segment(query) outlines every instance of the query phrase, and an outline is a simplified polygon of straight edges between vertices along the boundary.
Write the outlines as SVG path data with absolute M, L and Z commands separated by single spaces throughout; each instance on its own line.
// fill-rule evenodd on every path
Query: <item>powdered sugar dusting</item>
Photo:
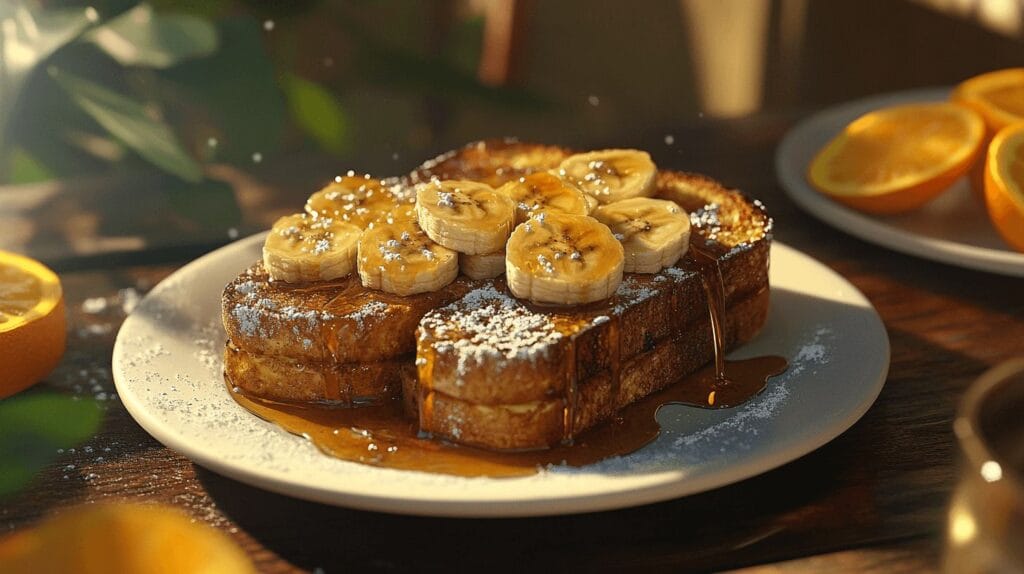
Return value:
M 613 310 L 619 314 L 624 313 L 627 308 L 631 306 L 655 296 L 658 292 L 657 288 L 642 284 L 636 275 L 629 274 L 624 277 L 615 294 L 619 301 Z
M 550 469 L 558 473 L 599 472 L 635 472 L 693 464 L 699 464 L 721 453 L 750 450 L 764 423 L 778 416 L 778 411 L 791 402 L 792 384 L 797 379 L 816 374 L 831 362 L 835 336 L 831 327 L 819 326 L 808 335 L 789 359 L 789 368 L 780 376 L 770 379 L 766 391 L 741 407 L 719 411 L 707 411 L 684 407 L 669 406 L 658 416 L 664 430 L 652 446 L 626 456 L 613 458 L 584 469 L 561 467 Z M 672 427 L 683 426 L 679 421 L 664 420 L 673 413 L 678 416 L 719 421 L 701 425 L 693 432 L 673 432 Z
M 500 366 L 504 360 L 531 360 L 541 355 L 547 356 L 553 345 L 566 336 L 559 332 L 549 316 L 531 311 L 518 301 L 489 284 L 469 292 L 457 302 L 427 314 L 421 322 L 421 339 L 430 340 L 437 353 L 453 353 L 457 358 L 457 371 L 460 376 L 486 363 L 490 359 L 498 359 L 493 363 Z
M 373 300 L 366 303 L 363 306 L 346 316 L 356 322 L 359 328 L 363 327 L 366 320 L 371 317 L 378 317 L 384 314 L 388 310 L 388 305 L 380 301 Z
M 317 332 L 324 321 L 334 320 L 335 316 L 327 311 L 290 306 L 281 306 L 271 298 L 268 289 L 269 283 L 252 278 L 239 280 L 225 288 L 241 296 L 239 300 L 230 307 L 229 315 L 243 336 L 257 338 L 268 338 L 278 334 L 284 322 L 301 325 L 309 333 Z M 241 277 L 252 277 L 251 273 Z M 298 336 L 302 332 L 294 332 Z

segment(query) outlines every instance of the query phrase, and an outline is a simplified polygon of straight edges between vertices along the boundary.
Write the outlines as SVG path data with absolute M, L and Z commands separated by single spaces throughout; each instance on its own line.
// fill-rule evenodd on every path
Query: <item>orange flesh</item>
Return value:
M 989 103 L 1005 112 L 1019 117 L 1024 118 L 1024 86 L 1020 85 L 1007 85 L 984 92 L 983 97 Z
M 0 266 L 0 325 L 8 321 L 8 317 L 15 317 L 22 316 L 33 308 L 43 297 L 42 284 L 38 278 L 16 267 Z
M 963 142 L 971 137 L 969 126 L 961 122 L 936 122 L 933 118 L 919 117 L 903 117 L 896 121 L 882 121 L 876 117 L 867 117 L 851 125 L 847 132 L 844 153 L 833 158 L 828 167 L 833 181 L 840 181 L 867 186 L 881 185 L 894 180 L 926 173 L 947 162 L 949 157 L 963 148 Z
M 1013 127 L 1007 128 L 998 134 L 992 144 L 989 154 L 985 176 L 985 198 L 989 216 L 997 231 L 1010 246 L 1019 251 L 1024 252 L 1024 123 Z
M 1024 144 L 1018 144 L 1013 152 L 1008 162 L 1007 168 L 1007 172 L 1009 176 L 1009 181 L 1019 189 L 1024 186 Z

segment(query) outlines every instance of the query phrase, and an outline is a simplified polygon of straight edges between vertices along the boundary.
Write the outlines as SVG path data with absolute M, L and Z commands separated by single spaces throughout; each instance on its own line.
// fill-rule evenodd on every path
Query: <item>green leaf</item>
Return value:
M 171 208 L 181 216 L 205 229 L 210 229 L 222 233 L 226 229 L 240 224 L 242 217 L 241 212 L 236 200 L 232 186 L 222 181 L 208 180 L 201 183 L 174 190 L 168 192 L 168 201 Z
M 95 10 L 77 9 L 30 10 L 27 4 L 18 0 L 5 0 L 0 3 L 0 80 L 0 159 L 6 146 L 11 145 L 7 141 L 7 128 L 25 83 L 32 71 L 56 51 L 75 39 L 98 17 Z
M 169 81 L 165 92 L 173 95 L 167 104 L 179 107 L 185 116 L 198 118 L 203 124 L 193 125 L 193 132 L 201 135 L 196 145 L 204 145 L 207 138 L 214 134 L 217 140 L 217 159 L 251 166 L 254 152 L 266 157 L 280 145 L 288 115 L 285 99 L 263 45 L 263 31 L 259 22 L 250 18 L 232 18 L 217 23 L 222 47 L 209 58 L 188 61 L 162 72 L 161 76 Z
M 51 75 L 59 86 L 67 92 L 75 104 L 84 111 L 112 135 L 152 164 L 187 181 L 197 182 L 202 179 L 201 167 L 182 147 L 173 131 L 163 122 L 152 117 L 143 104 L 64 71 L 51 68 Z
M 336 154 L 342 154 L 350 149 L 349 124 L 346 115 L 340 104 L 328 90 L 318 84 L 290 74 L 285 81 L 285 89 L 292 117 L 300 128 L 323 148 Z
M 32 183 L 50 180 L 54 176 L 45 167 L 24 149 L 20 147 L 14 149 L 9 161 L 10 182 L 14 184 Z
M 216 29 L 208 20 L 189 14 L 157 13 L 149 4 L 143 3 L 85 34 L 86 40 L 95 44 L 114 59 L 123 65 L 157 68 L 166 68 L 188 59 L 207 56 L 215 52 L 218 42 Z
M 103 412 L 95 402 L 90 400 L 75 400 L 71 397 L 48 393 L 38 393 L 16 396 L 0 401 L 0 497 L 8 495 L 23 487 L 36 473 L 56 457 L 58 449 L 71 447 L 94 435 L 102 422 Z

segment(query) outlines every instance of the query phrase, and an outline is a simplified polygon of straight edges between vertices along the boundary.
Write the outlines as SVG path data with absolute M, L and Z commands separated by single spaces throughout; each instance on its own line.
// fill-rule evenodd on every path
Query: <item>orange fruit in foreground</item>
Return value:
M 837 201 L 866 212 L 884 214 L 906 212 L 917 208 L 938 195 L 967 172 L 980 153 L 985 131 L 983 122 L 978 114 L 967 108 L 949 103 L 941 102 L 903 105 L 886 108 L 869 113 L 852 122 L 820 151 L 809 166 L 808 179 L 817 190 Z
M 986 145 L 998 131 L 1011 124 L 1024 121 L 1024 68 L 1013 68 L 990 72 L 973 77 L 961 83 L 955 88 L 951 97 L 952 101 L 972 108 L 981 115 L 986 124 Z M 972 190 L 982 199 L 984 192 L 984 184 L 985 162 L 980 160 L 971 171 Z
M 36 527 L 18 531 L 0 539 L 0 570 L 12 573 L 67 572 L 86 574 L 114 572 L 184 574 L 201 573 L 218 574 L 249 573 L 255 571 L 246 556 L 228 537 L 209 526 L 192 522 L 189 517 L 172 508 L 153 505 L 113 504 L 97 504 L 78 507 L 59 514 Z
M 985 193 L 986 205 L 991 221 L 1004 240 L 1017 251 L 1024 252 L 1024 122 L 1002 129 L 993 140 L 989 147 L 985 171 Z
M 63 293 L 58 277 L 49 269 L 32 259 L 0 250 L 0 366 L 0 398 L 11 395 L 37 382 L 48 374 L 57 364 L 65 349 L 65 319 Z

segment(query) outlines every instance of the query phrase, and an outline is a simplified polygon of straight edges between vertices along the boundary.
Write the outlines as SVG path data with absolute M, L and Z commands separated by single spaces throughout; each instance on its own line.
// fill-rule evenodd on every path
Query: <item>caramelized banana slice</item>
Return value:
M 647 197 L 653 194 L 656 174 L 656 167 L 647 152 L 627 149 L 611 149 L 573 155 L 565 159 L 559 166 L 558 174 L 603 204 L 636 197 Z
M 625 255 L 624 272 L 656 273 L 662 269 L 674 265 L 689 247 L 690 223 L 689 215 L 674 202 L 648 198 L 633 198 L 601 206 L 594 213 L 595 218 L 609 227 L 615 236 L 623 245 Z
M 596 220 L 587 216 L 552 213 L 541 213 L 516 228 L 509 239 L 506 249 L 506 280 L 511 291 L 517 297 L 543 303 L 568 304 L 588 303 L 610 297 L 617 289 L 622 279 L 624 254 L 622 246 L 607 227 Z
M 514 204 L 508 196 L 498 192 L 486 184 L 459 180 L 435 181 L 417 186 L 417 203 L 416 208 L 419 224 L 423 230 L 434 242 L 459 252 L 474 255 L 497 252 L 503 248 L 512 228 L 514 215 Z
M 413 220 L 398 220 L 393 223 L 376 222 L 374 226 L 364 232 L 358 244 L 358 271 L 363 286 L 403 296 L 439 290 L 457 277 L 459 269 L 458 258 L 455 252 L 433 242 Z
M 364 229 L 373 221 L 385 214 L 403 207 L 412 207 L 412 198 L 405 198 L 395 192 L 381 180 L 374 179 L 367 175 L 357 175 L 351 171 L 345 176 L 336 177 L 334 181 L 310 196 L 305 205 L 305 210 L 315 219 L 326 218 L 335 219 L 353 224 Z
M 460 254 L 459 259 L 460 271 L 465 275 L 473 279 L 488 279 L 497 277 L 505 273 L 505 251 L 487 254 L 477 255 Z
M 264 263 L 272 279 L 293 283 L 336 279 L 350 274 L 355 268 L 357 246 L 362 230 L 357 226 L 334 219 L 314 219 L 307 214 L 295 214 L 280 218 L 274 224 L 264 244 L 263 253 Z
M 517 225 L 524 222 L 532 216 L 544 212 L 556 212 L 577 215 L 588 215 L 591 210 L 587 195 L 577 188 L 556 175 L 546 172 L 537 172 L 507 183 L 497 190 L 513 198 L 516 212 L 515 221 Z

